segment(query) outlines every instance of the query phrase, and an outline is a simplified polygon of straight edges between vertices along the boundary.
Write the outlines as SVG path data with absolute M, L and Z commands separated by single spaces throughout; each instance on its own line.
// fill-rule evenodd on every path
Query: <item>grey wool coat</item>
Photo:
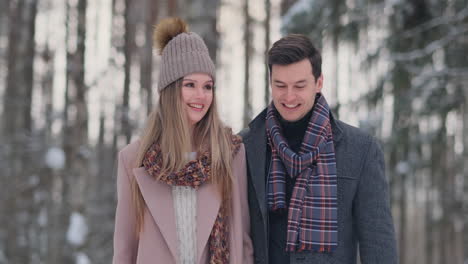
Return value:
M 383 154 L 376 140 L 358 129 L 331 117 L 331 122 L 337 163 L 338 191 L 338 247 L 334 252 L 328 253 L 307 252 L 295 253 L 290 254 L 290 264 L 353 264 L 357 263 L 358 249 L 360 258 L 362 264 L 393 264 L 398 262 L 394 229 L 389 202 L 389 192 L 388 185 L 384 172 L 384 165 Z M 255 263 L 268 264 L 268 242 L 269 232 L 276 232 L 269 229 L 268 219 L 269 215 L 266 200 L 266 161 L 267 140 L 265 126 L 266 111 L 264 110 L 240 133 L 243 138 L 246 151 L 248 174 L 248 197 L 251 225 L 251 234 L 254 247 Z

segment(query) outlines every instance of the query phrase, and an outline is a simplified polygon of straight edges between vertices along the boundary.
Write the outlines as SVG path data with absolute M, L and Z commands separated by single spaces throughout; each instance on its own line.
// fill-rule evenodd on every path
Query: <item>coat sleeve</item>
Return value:
M 113 264 L 132 264 L 136 263 L 136 258 L 138 242 L 136 231 L 136 212 L 132 200 L 131 186 L 130 177 L 134 176 L 128 171 L 124 154 L 120 151 L 118 161 L 117 184 L 117 205 L 115 218 L 114 247 Z
M 239 171 L 241 172 L 238 178 L 239 184 L 240 200 L 242 216 L 243 236 L 243 264 L 249 264 L 253 263 L 253 247 L 250 235 L 250 220 L 247 189 L 247 176 L 246 161 L 245 148 L 243 143 L 236 158 L 240 158 L 240 166 Z
M 372 139 L 361 172 L 362 172 L 355 201 L 355 213 L 359 243 L 361 263 L 366 264 L 378 263 L 383 264 L 391 264 L 398 263 L 395 234 L 391 212 L 389 198 L 389 189 L 385 174 L 383 153 L 375 139 Z

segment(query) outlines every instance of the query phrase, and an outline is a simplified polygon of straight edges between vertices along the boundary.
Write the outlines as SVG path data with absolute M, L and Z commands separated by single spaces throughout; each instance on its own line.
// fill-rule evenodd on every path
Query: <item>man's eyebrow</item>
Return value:
M 306 82 L 305 78 L 304 80 L 300 80 L 294 83 L 297 84 L 301 84 Z M 284 84 L 285 82 L 278 80 L 277 81 L 276 79 L 272 81 L 275 83 L 279 83 Z

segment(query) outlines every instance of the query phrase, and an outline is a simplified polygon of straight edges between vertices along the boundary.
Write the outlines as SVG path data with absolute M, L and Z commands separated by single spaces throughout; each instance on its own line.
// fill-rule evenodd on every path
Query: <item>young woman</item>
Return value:
M 215 69 L 204 42 L 196 33 L 188 32 L 186 23 L 177 18 L 170 18 L 162 21 L 155 29 L 154 40 L 162 57 L 158 87 L 159 101 L 157 108 L 150 114 L 147 126 L 141 139 L 130 144 L 120 151 L 117 181 L 118 199 L 114 238 L 114 252 L 113 263 L 153 263 L 202 264 L 209 263 L 253 263 L 252 245 L 249 235 L 249 221 L 246 186 L 246 172 L 245 151 L 240 139 L 221 123 L 217 110 L 214 84 Z

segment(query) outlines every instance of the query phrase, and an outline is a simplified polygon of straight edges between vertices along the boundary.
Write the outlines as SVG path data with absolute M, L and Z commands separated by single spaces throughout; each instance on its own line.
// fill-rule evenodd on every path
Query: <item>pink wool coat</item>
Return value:
M 178 245 L 171 187 L 167 184 L 156 181 L 147 173 L 143 167 L 134 168 L 135 159 L 139 144 L 139 140 L 130 144 L 120 151 L 118 163 L 117 190 L 118 201 L 116 211 L 114 239 L 114 249 L 113 264 L 148 264 L 161 263 L 165 264 L 178 263 Z M 250 226 L 247 193 L 245 150 L 243 144 L 233 162 L 233 174 L 234 180 L 232 197 L 233 201 L 230 219 L 230 231 L 229 235 L 230 243 L 230 264 L 246 264 L 253 263 L 253 251 L 250 236 Z M 208 239 L 220 206 L 220 197 L 215 186 L 208 183 L 201 186 L 197 191 L 197 221 L 196 226 L 197 238 L 197 264 L 208 264 Z M 135 209 L 132 202 L 130 179 L 135 177 L 147 206 L 144 217 L 144 224 L 143 229 L 138 238 L 135 232 Z

